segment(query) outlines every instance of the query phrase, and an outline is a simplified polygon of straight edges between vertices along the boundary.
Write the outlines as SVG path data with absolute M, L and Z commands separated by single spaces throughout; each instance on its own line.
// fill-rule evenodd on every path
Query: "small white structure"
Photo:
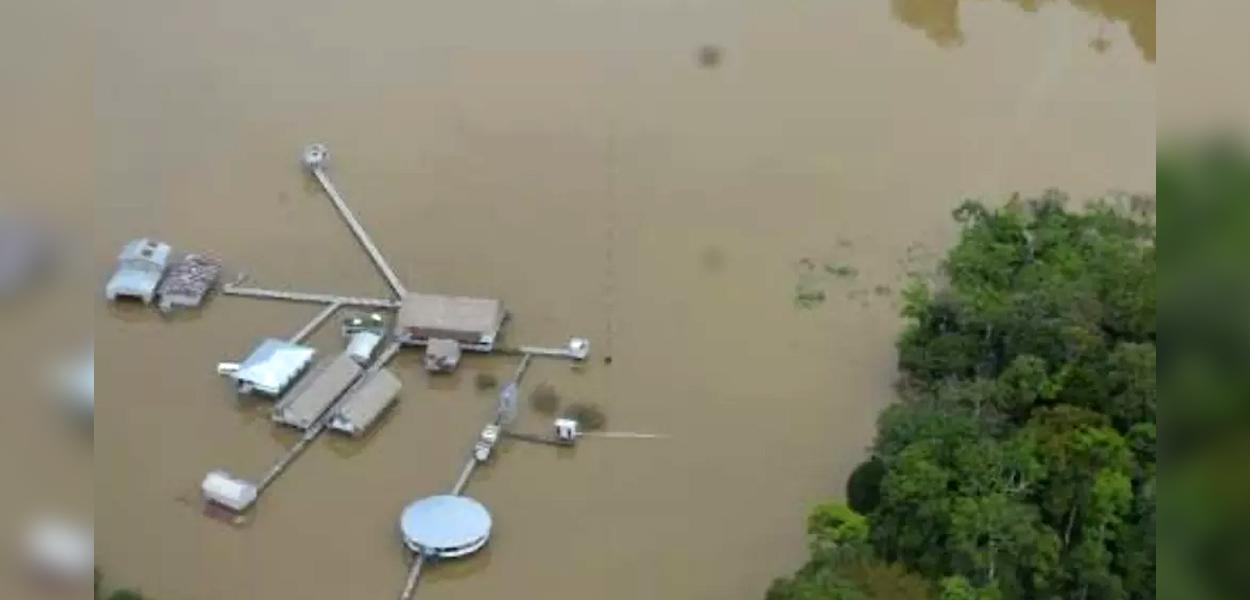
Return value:
M 145 238 L 133 240 L 125 245 L 118 257 L 119 267 L 106 285 L 105 293 L 107 300 L 114 301 L 122 297 L 136 298 L 147 304 L 151 303 L 155 296 L 157 287 L 163 277 L 172 248 L 164 243 Z
M 489 459 L 490 455 L 500 436 L 500 426 L 493 424 L 488 424 L 482 431 L 479 439 L 476 443 L 474 449 L 474 458 L 480 462 L 484 462 Z
M 554 428 L 556 439 L 560 441 L 570 443 L 575 442 L 579 435 L 579 425 L 577 421 L 571 419 L 559 418 L 554 421 Z
M 347 354 L 362 365 L 367 364 L 386 334 L 386 320 L 379 314 L 374 313 L 366 315 L 359 315 L 348 318 L 342 324 L 342 334 L 348 341 Z
M 576 360 L 583 360 L 588 356 L 590 349 L 590 341 L 585 338 L 575 337 L 570 339 L 567 345 L 568 356 Z
M 92 532 L 88 528 L 59 517 L 41 517 L 32 521 L 26 529 L 23 540 L 23 548 L 26 560 L 34 571 L 40 576 L 59 583 L 83 583 L 90 580 L 94 566 L 94 545 Z
M 517 404 L 519 389 L 517 381 L 513 380 L 503 387 L 500 393 L 497 407 L 496 418 L 497 422 L 507 424 L 515 420 L 518 413 Z
M 202 482 L 201 489 L 206 500 L 229 509 L 237 513 L 245 510 L 251 506 L 256 500 L 258 493 L 256 486 L 248 481 L 233 477 L 224 471 L 218 470 L 208 473 Z
M 301 156 L 301 161 L 306 168 L 313 170 L 324 167 L 329 158 L 329 153 L 327 148 L 324 144 L 314 143 L 305 147 Z
M 590 350 L 590 343 L 588 339 L 579 337 L 573 337 L 562 347 L 520 346 L 517 350 L 524 354 L 529 354 L 537 356 L 542 356 L 564 358 L 580 361 L 584 360 L 589 356 Z
M 310 365 L 316 352 L 313 348 L 273 338 L 269 338 L 262 341 L 243 363 L 222 363 L 218 365 L 218 374 L 229 377 L 236 382 L 240 393 L 249 393 L 253 391 L 272 397 L 280 396 Z
M 367 330 L 357 332 L 351 335 L 348 342 L 347 353 L 353 360 L 362 365 L 367 364 L 371 359 L 373 354 L 383 337 L 381 333 Z
M 453 371 L 458 365 L 462 355 L 460 345 L 456 341 L 448 339 L 430 339 L 427 344 L 424 357 L 424 366 L 427 371 L 435 373 L 444 373 Z
M 481 549 L 489 540 L 493 521 L 486 508 L 479 502 L 466 496 L 446 495 L 437 495 L 413 502 L 403 510 L 400 520 L 400 529 L 405 545 L 411 550 L 425 556 L 439 558 L 456 558 L 471 554 Z

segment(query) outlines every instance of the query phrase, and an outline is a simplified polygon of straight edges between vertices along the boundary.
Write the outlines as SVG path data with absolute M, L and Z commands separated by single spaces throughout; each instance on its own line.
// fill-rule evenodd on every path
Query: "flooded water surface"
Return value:
M 812 503 L 842 496 L 847 473 L 865 456 L 878 410 L 892 400 L 899 291 L 912 273 L 930 273 L 955 234 L 948 214 L 965 197 L 996 199 L 1056 186 L 1084 198 L 1114 189 L 1153 192 L 1155 144 L 1154 3 L 1129 1 L 633 2 L 475 3 L 449 2 L 169 2 L 117 0 L 95 17 L 96 272 L 102 283 L 120 246 L 133 236 L 157 235 L 184 251 L 209 251 L 265 287 L 381 296 L 387 289 L 297 158 L 304 143 L 324 141 L 332 152 L 332 176 L 410 289 L 502 298 L 511 312 L 509 342 L 557 344 L 575 334 L 592 339 L 593 358 L 578 370 L 555 360 L 535 364 L 521 396 L 545 381 L 565 399 L 602 406 L 610 429 L 667 434 L 659 440 L 585 440 L 573 451 L 508 442 L 467 488 L 494 513 L 495 534 L 484 554 L 427 569 L 418 598 L 751 599 L 805 559 L 804 515 Z M 481 372 L 505 379 L 516 364 L 511 358 L 469 356 L 454 375 L 430 377 L 413 351 L 393 363 L 405 384 L 399 405 L 365 441 L 321 438 L 267 493 L 244 525 L 230 526 L 202 515 L 197 483 L 212 468 L 257 478 L 295 437 L 272 426 L 262 406 L 241 405 L 214 365 L 242 357 L 262 336 L 289 337 L 319 308 L 218 296 L 199 314 L 168 320 L 138 307 L 97 305 L 96 511 L 100 565 L 111 581 L 140 587 L 157 600 L 277 599 L 328 600 L 396 597 L 407 568 L 396 525 L 404 504 L 450 487 L 494 400 L 474 384 Z M 544 431 L 549 421 L 523 403 L 520 429 Z M 330 326 L 312 339 L 326 356 L 342 347 Z

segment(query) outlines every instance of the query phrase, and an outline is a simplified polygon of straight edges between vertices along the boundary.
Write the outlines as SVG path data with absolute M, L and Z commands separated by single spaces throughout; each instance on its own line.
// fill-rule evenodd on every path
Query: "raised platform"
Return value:
M 398 378 L 388 369 L 380 369 L 348 394 L 337 408 L 329 423 L 331 429 L 356 437 L 360 436 L 367 432 L 384 412 L 395 402 L 402 385 Z
M 456 558 L 471 554 L 481 549 L 488 541 L 492 526 L 492 519 L 486 508 L 476 500 L 464 496 L 450 495 L 436 495 L 419 500 L 405 507 L 400 520 L 400 529 L 406 546 L 421 555 L 442 558 Z
M 309 428 L 356 380 L 362 372 L 360 365 L 344 352 L 323 368 L 313 373 L 297 384 L 295 388 L 282 399 L 275 408 L 272 417 L 274 421 L 304 430 Z

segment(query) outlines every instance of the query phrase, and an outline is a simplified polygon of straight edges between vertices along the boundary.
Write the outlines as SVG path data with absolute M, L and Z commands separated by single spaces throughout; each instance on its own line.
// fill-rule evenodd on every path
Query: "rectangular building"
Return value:
M 425 344 L 431 339 L 450 339 L 469 349 L 487 351 L 493 348 L 506 315 L 501 301 L 494 299 L 411 293 L 405 297 L 397 319 L 397 337 L 406 344 Z
M 347 354 L 343 352 L 326 366 L 311 374 L 297 384 L 275 407 L 272 417 L 274 421 L 295 427 L 303 430 L 307 429 L 352 385 L 362 372 L 360 365 Z
M 384 412 L 395 402 L 402 385 L 398 378 L 388 369 L 380 369 L 350 393 L 337 410 L 330 422 L 330 427 L 338 431 L 354 436 L 360 436 L 367 432 Z

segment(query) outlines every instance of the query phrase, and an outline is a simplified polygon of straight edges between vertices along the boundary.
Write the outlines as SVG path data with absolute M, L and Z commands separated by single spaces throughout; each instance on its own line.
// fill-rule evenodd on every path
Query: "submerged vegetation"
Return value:
M 768 600 L 1093 598 L 1138 599 L 1155 598 L 1156 390 L 1156 256 L 1154 227 L 1109 204 L 1096 204 L 1081 212 L 1068 210 L 1064 195 L 1052 191 L 1035 200 L 1016 199 L 997 211 L 969 201 L 954 212 L 963 234 L 944 262 L 945 283 L 935 289 L 920 281 L 904 291 L 906 328 L 898 341 L 902 399 L 881 413 L 871 460 L 856 470 L 848 484 L 848 504 L 826 504 L 814 508 L 808 522 L 811 558 L 793 577 L 776 580 L 767 594 Z
M 606 426 L 607 420 L 606 414 L 598 407 L 594 405 L 586 403 L 574 403 L 566 408 L 560 415 L 564 418 L 576 420 L 583 430 L 588 431 L 600 431 Z
M 562 418 L 571 419 L 577 421 L 583 431 L 600 431 L 606 426 L 607 420 L 606 414 L 596 405 L 584 402 L 576 402 L 561 409 L 564 400 L 554 386 L 547 382 L 543 382 L 537 386 L 529 396 L 530 405 L 537 413 L 549 416 L 558 415 Z
M 793 292 L 793 301 L 795 306 L 800 309 L 807 310 L 815 309 L 823 304 L 829 297 L 826 289 L 833 280 L 852 280 L 858 276 L 859 270 L 853 266 L 834 261 L 827 261 L 820 265 L 811 258 L 804 257 L 797 262 L 797 279 Z
M 893 16 L 909 26 L 923 31 L 927 37 L 940 46 L 951 47 L 962 45 L 966 38 L 961 22 L 960 0 L 891 0 L 891 8 Z M 1107 23 L 1122 22 L 1126 23 L 1129 35 L 1146 61 L 1154 62 L 1156 53 L 1156 13 L 1154 0 L 1068 0 L 1072 6 Z M 1090 47 L 1099 53 L 1106 52 L 1113 44 L 1105 35 L 1106 26 L 1098 28 L 1098 33 L 1090 40 Z M 1055 3 L 1047 0 L 1005 0 L 1027 12 L 1037 12 L 1042 5 Z
M 476 390 L 483 391 L 495 389 L 498 385 L 498 377 L 492 373 L 486 372 L 478 372 L 474 378 L 474 383 Z
M 554 415 L 559 410 L 561 403 L 561 398 L 554 386 L 544 381 L 534 389 L 530 396 L 530 403 L 533 409 L 540 414 L 547 415 Z

